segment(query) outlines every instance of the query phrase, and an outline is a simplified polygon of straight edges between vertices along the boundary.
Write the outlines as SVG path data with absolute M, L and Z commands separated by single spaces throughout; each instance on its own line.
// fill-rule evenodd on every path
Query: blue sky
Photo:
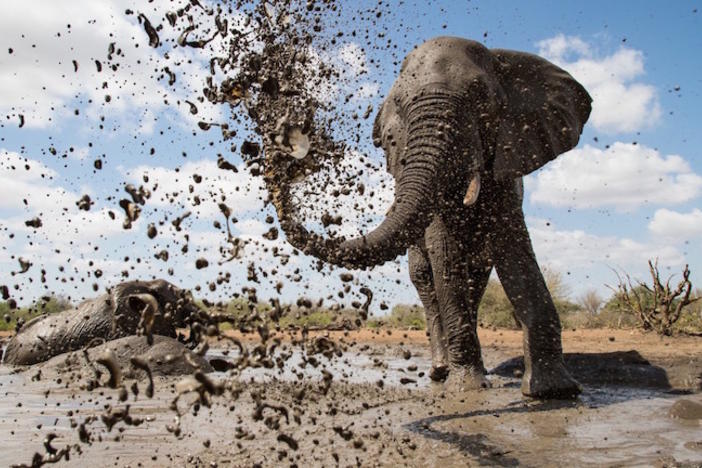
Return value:
M 183 287 L 202 287 L 201 295 L 224 300 L 248 284 L 258 287 L 262 298 L 273 296 L 276 281 L 284 282 L 283 298 L 335 296 L 327 302 L 343 301 L 336 293 L 343 287 L 335 270 L 328 276 L 314 271 L 314 261 L 294 255 L 285 266 L 272 253 L 272 247 L 291 253 L 283 238 L 272 242 L 261 237 L 270 227 L 264 219 L 273 211 L 263 207 L 261 183 L 243 170 L 236 174 L 215 168 L 218 153 L 237 165 L 242 161 L 216 133 L 197 130 L 197 120 L 225 121 L 228 110 L 198 104 L 200 114 L 191 117 L 184 99 L 194 100 L 206 75 L 205 57 L 192 50 L 174 49 L 168 44 L 152 50 L 135 15 L 125 16 L 125 8 L 143 11 L 154 24 L 166 23 L 162 16 L 170 2 L 156 2 L 146 8 L 139 2 L 78 0 L 61 2 L 8 0 L 0 5 L 0 282 L 23 304 L 51 290 L 78 300 L 116 282 L 126 269 L 130 278 L 167 277 Z M 702 203 L 701 120 L 702 22 L 699 2 L 514 2 L 405 2 L 370 25 L 353 19 L 348 6 L 341 27 L 346 33 L 334 49 L 319 54 L 346 69 L 345 82 L 333 92 L 356 91 L 354 106 L 378 105 L 399 70 L 391 61 L 400 60 L 412 46 L 438 34 L 475 38 L 489 47 L 516 49 L 540 54 L 566 69 L 585 85 L 594 98 L 593 113 L 577 148 L 526 178 L 525 209 L 539 263 L 564 274 L 573 299 L 591 287 L 606 296 L 615 279 L 613 268 L 645 279 L 647 258 L 658 257 L 665 272 L 678 273 L 689 262 L 695 280 L 701 279 Z M 357 285 L 367 284 L 388 304 L 418 302 L 406 272 L 406 261 L 400 260 L 370 272 L 356 273 Z M 213 224 L 223 220 L 215 203 L 223 194 L 236 213 L 235 236 L 250 240 L 243 258 L 217 266 L 225 236 Z M 381 170 L 366 182 L 376 193 L 370 217 L 347 210 L 345 232 L 354 233 L 363 219 L 377 220 L 390 202 L 392 191 L 388 177 Z M 123 229 L 119 199 L 127 198 L 124 183 L 157 187 L 131 231 Z M 105 63 L 110 41 L 124 49 L 120 70 L 96 72 L 95 58 Z M 160 75 L 165 51 L 172 62 L 179 61 L 177 85 L 170 87 Z M 383 48 L 371 48 L 349 31 L 369 29 L 376 45 L 392 40 L 395 59 Z M 372 118 L 362 122 L 363 149 L 379 166 L 383 156 L 369 144 Z M 247 281 L 247 266 L 252 260 L 264 272 L 279 271 L 255 284 Z M 86 192 L 95 202 L 89 212 L 79 211 L 74 203 Z M 178 233 L 169 221 L 187 210 L 194 212 Z M 210 292 L 207 285 L 229 272 L 232 278 Z M 154 223 L 160 233 L 154 240 L 145 236 L 148 223 Z M 37 230 L 23 224 L 37 215 L 45 225 Z M 210 267 L 198 271 L 193 264 L 200 256 L 209 259 Z M 18 274 L 20 256 L 33 264 L 26 273 Z M 167 263 L 152 256 L 164 248 L 170 253 Z M 205 177 L 199 185 L 193 181 L 193 173 Z M 205 201 L 193 207 L 193 193 Z M 101 170 L 93 169 L 96 158 L 104 162 Z M 180 252 L 188 232 L 188 252 Z M 25 116 L 24 128 L 18 128 L 20 113 Z

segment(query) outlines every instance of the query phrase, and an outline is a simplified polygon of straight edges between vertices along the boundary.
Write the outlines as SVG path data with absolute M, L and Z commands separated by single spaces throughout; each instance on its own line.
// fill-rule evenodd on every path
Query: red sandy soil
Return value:
M 702 355 L 702 337 L 685 335 L 662 337 L 652 333 L 647 333 L 637 330 L 605 329 L 584 329 L 580 330 L 565 330 L 562 334 L 564 352 L 572 353 L 581 352 L 607 352 L 636 350 L 644 354 L 652 354 L 660 356 L 676 356 L 687 355 L 695 357 Z M 374 329 L 363 329 L 354 331 L 310 331 L 310 336 L 325 335 L 333 338 L 372 344 L 428 345 L 428 339 L 424 330 Z M 493 347 L 520 352 L 522 348 L 522 332 L 518 330 L 489 329 L 481 328 L 478 333 L 482 347 Z M 243 335 L 237 331 L 227 331 L 226 335 L 247 341 L 258 340 L 256 333 Z
M 645 355 L 668 356 L 676 356 L 687 355 L 691 357 L 702 357 L 702 337 L 697 336 L 681 335 L 669 337 L 661 337 L 653 333 L 647 333 L 637 330 L 605 329 L 583 329 L 581 330 L 564 330 L 562 336 L 564 352 L 607 352 L 636 350 Z M 428 339 L 424 330 L 375 329 L 363 329 L 354 331 L 310 331 L 310 336 L 326 335 L 332 338 L 371 344 L 428 345 Z M 522 348 L 522 332 L 518 330 L 489 329 L 481 328 L 478 333 L 482 347 L 493 347 L 505 350 L 513 350 L 518 353 Z M 249 342 L 260 340 L 257 334 L 242 334 L 237 331 L 228 331 L 224 334 Z M 11 331 L 0 331 L 0 339 L 12 337 Z M 284 338 L 288 337 L 288 333 L 279 335 Z

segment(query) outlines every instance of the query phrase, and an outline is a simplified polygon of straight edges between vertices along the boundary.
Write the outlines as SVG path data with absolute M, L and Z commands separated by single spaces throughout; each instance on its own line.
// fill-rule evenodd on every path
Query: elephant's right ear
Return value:
M 152 294 L 144 293 L 138 294 L 132 294 L 127 297 L 127 304 L 132 311 L 140 315 L 146 308 L 149 308 L 151 314 L 157 314 L 159 311 L 159 304 L 156 298 Z
M 491 51 L 495 59 L 495 70 L 506 96 L 501 115 L 496 144 L 493 168 L 495 176 L 500 179 L 515 178 L 532 172 L 558 156 L 576 146 L 585 123 L 590 115 L 592 99 L 582 85 L 564 70 L 536 55 L 513 51 L 496 49 Z

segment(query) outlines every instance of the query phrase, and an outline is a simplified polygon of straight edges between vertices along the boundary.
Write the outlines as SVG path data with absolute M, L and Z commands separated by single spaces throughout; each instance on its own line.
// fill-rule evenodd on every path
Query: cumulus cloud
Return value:
M 92 117 L 108 114 L 113 117 L 124 116 L 125 130 L 146 133 L 153 129 L 153 113 L 166 107 L 166 102 L 177 103 L 201 88 L 207 68 L 204 51 L 179 48 L 170 51 L 166 60 L 162 50 L 149 47 L 145 32 L 136 15 L 126 15 L 125 10 L 143 11 L 156 26 L 161 23 L 168 4 L 145 4 L 131 0 L 121 0 L 56 2 L 49 0 L 35 0 L 30 8 L 20 0 L 5 0 L 3 4 L 0 25 L 6 45 L 13 52 L 0 54 L 0 111 L 8 115 L 24 115 L 26 127 L 42 128 L 55 125 L 61 116 L 72 115 L 74 102 Z M 172 87 L 161 69 L 155 69 L 154 64 L 166 62 L 174 63 L 178 79 Z M 202 105 L 198 118 L 215 118 L 221 114 L 219 107 Z M 195 118 L 184 103 L 175 108 L 183 121 L 192 124 Z M 161 43 L 171 39 L 175 32 L 165 27 L 161 32 Z M 108 60 L 108 47 L 112 42 L 121 55 L 113 54 L 114 62 Z M 101 61 L 101 72 L 97 67 L 95 60 Z M 113 70 L 112 63 L 119 64 Z M 142 116 L 136 122 L 134 116 Z
M 653 217 L 648 226 L 649 231 L 657 236 L 670 239 L 690 240 L 695 239 L 702 239 L 702 210 L 695 208 L 687 213 L 683 213 L 663 208 L 656 210 Z
M 567 271 L 574 268 L 588 268 L 605 265 L 634 271 L 644 265 L 647 258 L 659 258 L 662 265 L 680 265 L 684 263 L 684 257 L 675 246 L 654 241 L 645 242 L 613 236 L 599 236 L 588 233 L 582 230 L 558 230 L 554 224 L 542 219 L 528 218 L 528 224 L 535 251 L 540 262 L 554 267 L 560 271 Z
M 76 203 L 82 195 L 64 187 L 60 176 L 41 162 L 6 150 L 0 150 L 0 208 L 4 214 L 0 224 L 15 234 L 30 236 L 36 241 L 47 243 L 58 249 L 69 247 L 77 252 L 81 252 L 81 248 L 86 249 L 84 239 L 101 239 L 122 231 L 121 223 L 108 215 L 109 208 L 81 211 Z M 42 227 L 38 230 L 25 224 L 28 219 L 38 217 L 42 223 Z
M 621 46 L 616 52 L 609 55 L 599 56 L 594 53 L 592 46 L 578 37 L 560 35 L 537 42 L 539 54 L 552 61 L 572 74 L 588 91 L 593 99 L 590 121 L 598 131 L 611 134 L 625 132 L 633 132 L 653 126 L 660 120 L 661 110 L 655 86 L 638 81 L 645 74 L 643 55 L 641 51 Z
M 695 199 L 702 191 L 702 177 L 694 172 L 688 163 L 679 155 L 661 155 L 659 151 L 642 145 L 617 142 L 607 149 L 603 150 L 587 145 L 564 154 L 533 175 L 525 179 L 530 202 L 560 207 L 592 208 L 610 206 L 620 209 L 631 209 L 643 205 L 662 205 L 680 203 Z
M 237 172 L 220 169 L 214 160 L 203 159 L 186 163 L 176 169 L 159 166 L 142 165 L 129 169 L 121 168 L 124 178 L 137 186 L 143 184 L 153 192 L 148 206 L 176 209 L 191 210 L 199 219 L 209 219 L 222 218 L 219 203 L 224 202 L 234 214 L 259 211 L 263 208 L 263 200 L 266 193 L 260 178 L 251 176 L 243 163 L 239 164 Z M 144 184 L 144 178 L 148 179 L 148 183 Z

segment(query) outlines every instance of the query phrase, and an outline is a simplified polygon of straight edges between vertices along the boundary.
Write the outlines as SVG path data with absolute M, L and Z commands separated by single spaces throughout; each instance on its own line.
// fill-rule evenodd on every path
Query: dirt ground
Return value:
M 492 389 L 459 393 L 447 393 L 441 384 L 430 383 L 426 376 L 430 363 L 425 332 L 363 330 L 356 332 L 327 332 L 346 349 L 341 358 L 319 359 L 319 366 L 302 367 L 293 352 L 284 369 L 251 369 L 236 377 L 213 373 L 213 379 L 232 381 L 237 392 L 211 398 L 211 407 L 200 404 L 196 415 L 183 407 L 179 436 L 173 435 L 174 413 L 168 409 L 180 377 L 156 378 L 154 398 L 128 398 L 130 416 L 145 419 L 138 425 L 127 425 L 123 419 L 109 431 L 102 418 L 106 406 L 119 409 L 125 405 L 117 400 L 116 390 L 101 388 L 92 392 L 78 389 L 76 382 L 46 373 L 38 381 L 32 370 L 17 373 L 0 365 L 0 437 L 3 442 L 0 465 L 29 464 L 35 451 L 45 455 L 44 443 L 48 434 L 56 434 L 50 447 L 72 446 L 70 462 L 61 461 L 58 466 L 274 466 L 578 466 L 702 466 L 702 394 L 698 392 L 702 370 L 702 337 L 659 338 L 655 335 L 621 330 L 564 331 L 564 351 L 572 357 L 573 373 L 580 376 L 585 389 L 579 400 L 539 402 L 521 397 L 518 378 L 510 374 L 490 375 Z M 521 332 L 500 330 L 480 330 L 486 366 L 493 369 L 521 354 Z M 77 427 L 84 421 L 89 437 L 80 443 Z M 332 376 L 325 394 L 322 367 Z M 227 351 L 213 343 L 213 355 Z M 611 382 L 624 375 L 630 379 L 623 384 Z

